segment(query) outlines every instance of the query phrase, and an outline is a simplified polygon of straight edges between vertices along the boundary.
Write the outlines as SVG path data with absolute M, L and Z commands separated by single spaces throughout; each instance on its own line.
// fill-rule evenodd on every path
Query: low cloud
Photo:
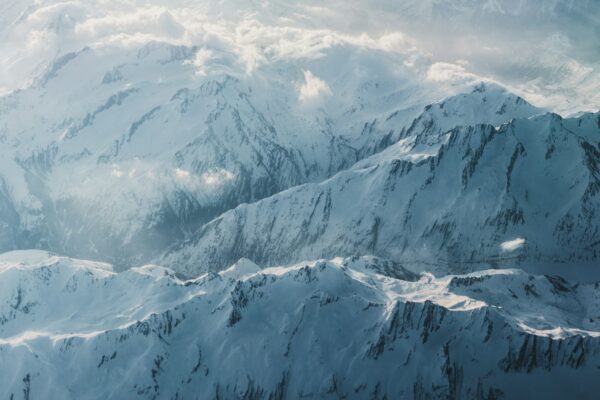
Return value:
M 222 185 L 230 181 L 234 178 L 234 174 L 224 169 L 214 169 L 216 170 L 209 171 L 204 173 L 200 176 L 202 183 L 206 186 L 210 187 L 214 187 Z
M 298 98 L 301 103 L 310 103 L 315 101 L 320 98 L 333 95 L 332 94 L 331 90 L 326 82 L 316 76 L 309 70 L 304 70 L 304 82 L 298 85 Z
M 181 168 L 176 168 L 174 171 L 174 176 L 179 185 L 190 191 L 202 191 L 204 192 L 213 190 L 223 186 L 228 183 L 234 178 L 234 174 L 227 170 L 223 169 L 212 169 L 197 175 Z
M 118 165 L 114 164 L 112 167 L 111 171 L 111 175 L 114 177 L 118 178 L 122 177 L 124 173 Z
M 204 48 L 200 48 L 196 53 L 196 55 L 192 63 L 196 69 L 196 74 L 202 76 L 207 76 L 207 65 L 209 61 L 213 58 L 214 54 L 210 49 Z
M 190 177 L 190 172 L 180 168 L 176 168 L 174 171 L 174 174 L 176 179 L 181 181 L 185 181 L 189 179 Z
M 431 65 L 428 70 L 425 78 L 430 81 L 454 84 L 471 84 L 481 80 L 481 77 L 467 71 L 463 65 L 442 62 L 438 62 Z
M 134 196 L 145 197 L 151 197 L 159 195 L 163 192 L 173 192 L 175 187 L 198 194 L 200 196 L 213 194 L 228 184 L 235 178 L 235 174 L 225 169 L 217 168 L 200 173 L 194 173 L 182 167 L 172 169 L 165 165 L 136 158 L 132 160 L 114 164 L 104 167 L 97 167 L 90 171 L 78 171 L 78 180 L 85 183 L 77 187 L 67 186 L 59 189 L 59 191 L 82 198 L 98 196 L 98 187 L 110 192 L 129 193 Z M 65 183 L 71 180 L 65 179 Z
M 361 0 L 348 3 L 336 0 L 324 4 L 311 0 L 277 2 L 277 7 L 267 3 L 247 2 L 212 3 L 177 0 L 166 2 L 161 0 L 120 2 L 97 0 L 23 0 L 0 5 L 0 71 L 0 92 L 26 87 L 57 57 L 84 47 L 121 46 L 137 46 L 156 41 L 200 48 L 193 63 L 199 76 L 210 75 L 207 65 L 216 59 L 251 75 L 263 66 L 286 60 L 317 60 L 328 57 L 328 50 L 336 46 L 351 46 L 372 49 L 401 57 L 400 64 L 419 71 L 421 79 L 443 85 L 459 85 L 481 78 L 496 81 L 532 101 L 564 114 L 580 110 L 597 110 L 600 106 L 600 48 L 595 44 L 600 18 L 600 3 L 593 1 L 551 0 L 541 5 L 535 0 L 511 0 L 494 7 L 484 2 L 450 2 L 441 10 L 434 0 L 386 2 L 375 3 Z M 327 87 L 305 78 L 302 100 L 327 95 Z

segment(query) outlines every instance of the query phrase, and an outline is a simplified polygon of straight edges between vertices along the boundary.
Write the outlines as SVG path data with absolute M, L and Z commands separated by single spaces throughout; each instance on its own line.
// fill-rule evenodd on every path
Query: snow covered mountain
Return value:
M 600 239 L 600 200 L 598 196 L 600 155 L 600 114 L 584 114 L 577 118 L 564 119 L 553 113 L 509 120 L 510 115 L 533 116 L 538 110 L 494 87 L 479 86 L 472 94 L 458 96 L 427 108 L 396 144 L 321 183 L 301 185 L 256 203 L 240 206 L 203 226 L 192 239 L 170 250 L 159 262 L 192 275 L 206 267 L 221 269 L 243 256 L 265 266 L 325 257 L 373 254 L 408 264 L 418 269 L 443 273 L 468 271 L 500 265 L 518 265 L 540 271 L 594 279 L 600 276 L 596 268 Z M 457 126 L 462 120 L 466 126 Z
M 0 225 L 4 227 L 0 240 L 0 249 L 43 248 L 81 257 L 113 261 L 123 265 L 141 264 L 219 214 L 240 204 L 257 200 L 302 183 L 320 181 L 395 142 L 403 128 L 409 124 L 425 103 L 443 93 L 415 80 L 407 69 L 397 65 L 398 60 L 379 51 L 342 43 L 327 50 L 326 58 L 302 62 L 278 61 L 248 75 L 228 52 L 154 42 L 130 47 L 97 46 L 62 55 L 40 74 L 29 88 L 0 97 L 1 195 Z M 337 68 L 339 59 L 353 59 L 344 69 Z
M 503 398 L 588 398 L 600 389 L 596 378 L 600 357 L 600 293 L 598 284 L 574 285 L 560 278 L 529 275 L 519 270 L 489 270 L 466 275 L 435 278 L 429 275 L 419 276 L 383 259 L 364 257 L 310 262 L 261 270 L 246 259 L 219 273 L 210 273 L 182 282 L 170 270 L 151 265 L 115 274 L 108 265 L 52 256 L 43 252 L 10 252 L 0 256 L 0 390 L 3 398 L 61 398 L 94 399 L 221 398 L 270 399 L 293 398 Z
M 230 0 L 1 0 L 0 7 L 0 399 L 468 399 L 595 398 L 600 389 L 600 116 L 600 54 L 597 43 L 600 2 L 563 0 L 404 0 L 400 1 Z
M 359 170 L 401 161 L 417 165 L 435 157 L 451 135 L 444 135 L 453 128 L 486 124 L 497 127 L 517 118 L 529 118 L 543 111 L 489 83 L 474 92 L 434 104 L 421 113 L 424 106 L 462 88 L 446 86 L 403 35 L 355 36 L 327 30 L 273 27 L 263 21 L 278 21 L 278 15 L 262 15 L 259 21 L 239 19 L 237 28 L 228 22 L 211 25 L 160 9 L 146 10 L 153 26 L 137 25 L 129 19 L 121 20 L 108 11 L 99 17 L 90 5 L 10 2 L 3 6 L 5 23 L 0 33 L 4 41 L 14 40 L 30 29 L 61 44 L 52 58 L 45 53 L 21 88 L 0 98 L 0 250 L 40 248 L 72 256 L 114 262 L 120 269 L 158 259 L 185 274 L 226 267 L 244 255 L 262 265 L 354 253 L 353 248 L 408 262 L 489 264 L 501 242 L 525 238 L 528 252 L 534 246 L 532 260 L 582 262 L 594 261 L 594 240 L 575 258 L 535 248 L 537 240 L 552 248 L 556 241 L 521 236 L 534 233 L 488 229 L 483 250 L 477 242 L 462 240 L 463 235 L 477 235 L 482 222 L 514 209 L 509 196 L 478 217 L 478 226 L 439 243 L 439 229 L 462 215 L 446 216 L 448 204 L 438 204 L 437 216 L 422 218 L 416 215 L 417 227 L 394 222 L 396 231 L 377 236 L 384 241 L 371 249 L 369 234 L 382 218 L 380 214 L 345 221 L 343 242 L 332 244 L 337 232 L 309 251 L 310 243 L 294 243 L 302 228 L 297 225 L 274 241 L 264 238 L 270 214 L 254 226 L 229 226 L 210 243 L 203 243 L 210 221 L 245 203 L 254 203 L 293 187 L 321 188 L 331 183 L 320 183 L 341 171 L 341 176 L 363 174 Z M 438 12 L 459 13 L 474 2 L 403 2 L 420 16 Z M 509 10 L 486 7 L 477 13 L 510 14 Z M 20 52 L 9 47 L 10 60 L 22 61 Z M 559 160 L 543 161 L 555 167 L 549 174 L 560 173 Z M 360 190 L 364 200 L 379 198 L 378 187 L 368 196 Z M 578 162 L 595 159 L 590 147 Z M 217 10 L 206 4 L 206 15 L 218 17 Z M 194 41 L 189 36 L 200 31 L 208 38 Z M 584 125 L 590 146 L 598 142 Z M 571 217 L 553 207 L 557 219 Z M 379 206 L 363 204 L 357 214 Z M 275 252 L 266 251 L 269 245 L 282 244 Z M 407 212 L 405 198 L 396 211 Z M 304 202 L 314 201 L 319 195 L 313 192 Z M 595 208 L 594 195 L 584 207 Z M 247 244 L 233 242 L 239 233 Z M 548 9 L 565 7 L 560 0 Z M 532 7 L 524 3 L 522 12 L 529 13 Z M 449 166 L 458 177 L 460 166 Z M 291 5 L 281 1 L 279 12 Z M 526 215 L 525 225 L 537 223 Z M 310 215 L 309 206 L 298 214 Z M 499 181 L 494 193 L 504 190 Z M 239 37 L 252 36 L 248 44 Z M 590 238 L 598 236 L 591 227 Z M 170 247 L 167 256 L 158 256 Z M 401 231 L 412 240 L 397 235 Z

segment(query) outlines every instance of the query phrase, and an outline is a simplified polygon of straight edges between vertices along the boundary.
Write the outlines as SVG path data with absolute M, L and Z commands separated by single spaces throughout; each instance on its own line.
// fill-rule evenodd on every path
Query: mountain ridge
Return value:
M 587 114 L 571 119 L 552 114 L 536 115 L 537 109 L 529 119 L 509 119 L 502 126 L 478 125 L 453 128 L 446 132 L 443 119 L 438 130 L 429 122 L 414 125 L 422 128 L 376 155 L 358 162 L 355 166 L 319 184 L 307 184 L 252 204 L 240 206 L 206 225 L 189 242 L 178 245 L 159 259 L 160 263 L 194 271 L 193 263 L 200 266 L 227 264 L 242 256 L 264 265 L 293 262 L 300 259 L 371 253 L 406 264 L 413 259 L 425 269 L 440 262 L 438 272 L 444 274 L 447 267 L 458 268 L 457 272 L 508 262 L 515 266 L 557 264 L 552 273 L 571 273 L 567 268 L 593 263 L 597 256 L 593 247 L 600 228 L 595 223 L 598 206 L 595 188 L 598 184 L 598 114 Z M 525 236 L 526 245 L 511 254 L 502 251 L 500 243 Z M 597 271 L 591 266 L 580 270 L 579 278 Z M 550 188 L 557 189 L 561 196 L 547 196 Z M 554 233 L 548 234 L 547 225 L 554 227 Z M 413 251 L 420 246 L 424 248 L 420 254 Z M 420 116 L 416 121 L 432 121 Z M 356 199 L 351 206 L 346 197 Z M 558 247 L 553 241 L 565 241 Z M 472 211 L 481 209 L 479 216 Z
M 2 390 L 6 396 L 26 390 L 34 397 L 43 392 L 48 396 L 88 398 L 160 398 L 178 396 L 281 398 L 301 396 L 335 398 L 342 396 L 400 397 L 513 398 L 541 392 L 548 398 L 561 398 L 568 390 L 585 398 L 591 386 L 564 387 L 564 382 L 587 382 L 596 371 L 600 334 L 598 330 L 598 283 L 577 285 L 556 277 L 533 276 L 519 270 L 489 270 L 466 275 L 436 278 L 426 274 L 420 276 L 395 265 L 396 278 L 385 275 L 390 262 L 372 257 L 341 258 L 263 269 L 246 260 L 220 273 L 209 273 L 184 282 L 162 267 L 147 266 L 120 273 L 111 272 L 106 266 L 37 252 L 18 252 L 0 256 L 1 283 L 21 289 L 1 292 L 0 359 L 19 359 L 17 366 L 3 361 Z M 71 314 L 71 308 L 38 302 L 42 288 L 52 294 L 46 297 L 48 302 L 67 305 L 84 295 L 90 312 Z M 78 365 L 76 373 L 52 365 Z M 120 304 L 105 300 L 120 296 Z M 543 314 L 529 312 L 532 305 Z M 14 334 L 16 323 L 23 333 Z
M 331 74 L 330 68 L 308 62 L 305 68 L 282 61 L 269 70 L 251 75 L 241 74 L 227 59 L 209 76 L 199 75 L 193 62 L 200 48 L 152 43 L 126 49 L 91 47 L 59 57 L 29 88 L 11 93 L 0 99 L 0 134 L 3 144 L 3 201 L 7 204 L 5 222 L 10 236 L 0 243 L 1 250 L 42 247 L 62 253 L 131 265 L 147 262 L 157 251 L 190 234 L 197 225 L 242 202 L 251 202 L 304 182 L 319 181 L 394 142 L 402 126 L 409 122 L 425 99 L 437 93 L 421 84 L 411 83 L 409 73 L 392 70 L 396 60 L 374 63 L 381 53 L 343 45 L 331 49 L 332 57 L 356 57 L 357 64 L 337 72 L 329 85 L 344 96 L 327 96 L 304 103 L 296 96 L 303 79 L 320 79 L 303 73 L 311 70 Z M 25 118 L 31 108 L 40 110 L 31 118 Z

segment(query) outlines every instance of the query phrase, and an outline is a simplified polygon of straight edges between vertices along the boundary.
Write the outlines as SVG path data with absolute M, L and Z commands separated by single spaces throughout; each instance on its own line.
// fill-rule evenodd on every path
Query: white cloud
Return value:
M 298 94 L 300 102 L 305 103 L 312 102 L 324 96 L 331 96 L 332 92 L 327 83 L 316 76 L 309 70 L 304 70 L 304 83 L 298 85 Z
M 190 175 L 189 171 L 183 169 L 177 168 L 174 171 L 175 178 L 178 180 L 183 181 L 189 180 L 190 176 Z
M 120 178 L 124 174 L 123 172 L 118 165 L 114 164 L 112 167 L 111 171 L 111 175 L 115 177 Z
M 481 77 L 467 71 L 463 65 L 443 62 L 438 62 L 431 65 L 428 70 L 425 78 L 430 81 L 454 84 L 471 84 L 481 80 Z
M 196 75 L 207 76 L 207 64 L 211 59 L 214 55 L 213 51 L 206 48 L 200 48 L 197 52 L 195 57 L 192 63 L 196 69 Z
M 515 238 L 515 239 L 503 242 L 500 246 L 503 251 L 507 252 L 511 252 L 516 250 L 524 246 L 525 242 L 526 242 L 524 238 Z
M 85 18 L 76 24 L 74 32 L 82 38 L 96 39 L 119 34 L 145 34 L 165 39 L 181 37 L 185 31 L 184 26 L 178 22 L 176 18 L 164 7 L 152 7 L 140 8 L 134 12 L 121 10 L 107 13 L 97 17 Z
M 412 48 L 414 46 L 406 39 L 405 35 L 400 32 L 392 32 L 394 33 L 389 33 L 382 36 L 378 39 L 378 44 L 381 49 L 385 51 L 398 52 L 404 52 L 408 49 Z
M 330 55 L 329 50 L 336 46 L 353 46 L 374 49 L 399 57 L 399 65 L 425 72 L 422 77 L 430 82 L 445 85 L 460 85 L 483 76 L 517 90 L 528 99 L 538 99 L 555 111 L 596 110 L 600 105 L 600 52 L 594 41 L 600 7 L 597 2 L 569 2 L 569 7 L 557 7 L 568 0 L 555 0 L 543 8 L 535 0 L 519 0 L 519 7 L 489 7 L 490 2 L 474 3 L 469 8 L 450 2 L 441 10 L 433 5 L 433 0 L 372 3 L 365 0 L 346 2 L 335 0 L 323 4 L 308 0 L 278 2 L 277 7 L 266 6 L 264 2 L 198 2 L 187 0 L 132 0 L 124 2 L 101 0 L 22 0 L 0 5 L 0 71 L 0 86 L 4 92 L 25 86 L 56 57 L 86 46 L 139 46 L 152 41 L 201 47 L 194 62 L 198 76 L 210 75 L 206 67 L 214 58 L 251 75 L 264 65 L 291 59 L 317 60 Z
M 209 187 L 213 187 L 225 184 L 226 183 L 234 178 L 234 174 L 224 169 L 217 169 L 212 171 L 206 172 L 201 175 L 201 179 L 203 184 Z
M 224 169 L 214 169 L 198 175 L 193 174 L 186 170 L 181 168 L 176 168 L 174 171 L 174 176 L 177 182 L 188 190 L 193 191 L 204 191 L 216 189 L 230 181 L 234 178 L 234 174 Z

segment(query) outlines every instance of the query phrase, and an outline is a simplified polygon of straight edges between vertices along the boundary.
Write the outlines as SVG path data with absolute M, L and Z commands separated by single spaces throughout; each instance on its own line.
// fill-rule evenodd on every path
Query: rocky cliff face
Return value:
M 559 278 L 530 275 L 519 270 L 498 270 L 436 279 L 429 275 L 419 276 L 395 264 L 371 256 L 310 262 L 261 270 L 246 259 L 219 273 L 210 273 L 188 281 L 181 281 L 168 270 L 153 265 L 114 274 L 108 265 L 56 257 L 37 252 L 15 252 L 2 256 L 1 263 L 0 385 L 4 397 L 19 397 L 104 398 L 301 398 L 476 398 L 489 399 L 529 397 L 560 398 L 572 395 L 583 398 L 599 389 L 594 387 L 600 349 L 598 339 L 600 304 L 597 284 L 575 285 Z

